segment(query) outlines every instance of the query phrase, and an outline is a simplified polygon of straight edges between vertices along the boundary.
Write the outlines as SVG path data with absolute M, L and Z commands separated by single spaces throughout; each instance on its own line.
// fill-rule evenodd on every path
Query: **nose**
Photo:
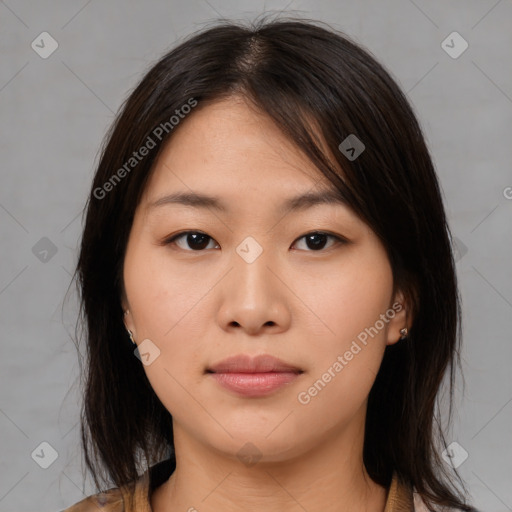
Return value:
M 267 251 L 263 251 L 254 261 L 248 262 L 235 251 L 231 263 L 231 270 L 219 284 L 220 302 L 218 313 L 218 321 L 223 330 L 230 331 L 239 329 L 250 335 L 266 334 L 283 332 L 289 328 L 291 317 L 289 300 L 291 293 L 284 283 L 286 279 L 270 256 Z

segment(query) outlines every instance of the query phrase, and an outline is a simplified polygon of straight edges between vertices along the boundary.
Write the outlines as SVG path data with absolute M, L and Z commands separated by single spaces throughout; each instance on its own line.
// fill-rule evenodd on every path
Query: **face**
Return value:
M 400 339 L 399 330 L 407 325 L 402 295 L 393 296 L 393 278 L 386 251 L 370 228 L 343 203 L 303 201 L 291 208 L 290 199 L 305 194 L 326 194 L 333 186 L 279 130 L 268 117 L 234 98 L 195 109 L 181 124 L 158 158 L 135 215 L 124 260 L 126 326 L 131 330 L 145 361 L 144 369 L 157 396 L 173 417 L 174 430 L 216 450 L 234 457 L 248 441 L 264 460 L 275 461 L 301 455 L 326 439 L 351 430 L 362 433 L 367 399 L 387 345 Z M 170 194 L 193 193 L 216 197 L 220 207 L 170 201 Z M 250 367 L 252 357 L 264 354 L 273 356 L 290 366 Z M 250 356 L 243 364 L 209 370 L 230 356 Z

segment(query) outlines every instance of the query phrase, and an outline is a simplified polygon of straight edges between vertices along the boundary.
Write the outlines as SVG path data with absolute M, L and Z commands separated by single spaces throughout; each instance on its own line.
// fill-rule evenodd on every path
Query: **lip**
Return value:
M 253 357 L 249 355 L 242 354 L 225 359 L 209 367 L 206 371 L 220 385 L 236 394 L 248 397 L 262 397 L 274 392 L 298 378 L 304 372 L 297 367 L 272 356 L 264 354 Z
M 229 357 L 209 367 L 206 371 L 216 373 L 256 373 L 279 372 L 302 372 L 302 370 L 296 366 L 289 364 L 282 360 L 267 354 L 252 356 L 245 354 L 238 355 Z

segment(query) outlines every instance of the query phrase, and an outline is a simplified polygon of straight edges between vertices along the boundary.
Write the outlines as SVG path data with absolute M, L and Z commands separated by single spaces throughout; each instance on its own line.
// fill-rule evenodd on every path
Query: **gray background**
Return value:
M 97 160 L 100 143 L 123 99 L 153 61 L 173 46 L 175 41 L 218 17 L 251 18 L 267 9 L 325 21 L 359 40 L 391 71 L 410 99 L 420 119 L 439 174 L 458 257 L 457 268 L 463 302 L 465 395 L 460 378 L 457 385 L 456 418 L 448 441 L 456 441 L 469 455 L 459 468 L 479 508 L 489 512 L 512 510 L 512 384 L 510 375 L 512 311 L 511 254 L 512 174 L 511 167 L 512 101 L 512 1 L 432 1 L 408 0 L 241 2 L 213 0 L 132 2 L 87 0 L 34 2 L 10 0 L 0 2 L 0 109 L 1 113 L 0 214 L 0 350 L 0 511 L 56 511 L 71 505 L 92 491 L 91 479 L 82 480 L 78 420 L 79 406 L 78 361 L 72 340 L 77 303 L 73 289 L 65 296 L 76 259 L 81 223 L 80 217 Z M 456 59 L 447 54 L 440 43 L 455 30 L 468 42 L 469 48 Z M 30 45 L 45 30 L 58 42 L 58 50 L 43 60 Z M 44 440 L 58 452 L 58 458 L 45 470 L 30 456 Z M 459 40 L 448 44 L 461 49 Z M 454 460 L 464 453 L 457 448 Z

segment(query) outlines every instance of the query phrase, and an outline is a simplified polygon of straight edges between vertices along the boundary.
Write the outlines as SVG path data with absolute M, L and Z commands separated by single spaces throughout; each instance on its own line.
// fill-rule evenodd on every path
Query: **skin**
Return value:
M 151 504 L 155 512 L 182 510 L 221 511 L 298 511 L 384 510 L 388 490 L 369 479 L 362 458 L 367 399 L 387 346 L 399 341 L 400 329 L 408 325 L 407 308 L 400 291 L 393 297 L 393 277 L 386 251 L 372 230 L 345 205 L 316 205 L 303 211 L 279 213 L 278 208 L 286 198 L 332 186 L 314 166 L 279 130 L 268 117 L 237 97 L 196 108 L 177 128 L 158 159 L 135 215 L 124 260 L 125 324 L 138 344 L 149 338 L 161 354 L 144 369 L 157 396 L 172 415 L 177 468 L 170 478 L 153 493 Z M 233 354 L 271 354 L 303 369 L 302 375 L 272 394 L 261 398 L 240 397 L 218 385 L 204 369 Z M 398 301 L 404 306 L 307 405 L 298 402 L 298 394 L 309 389 L 349 348 L 359 333 L 371 326 Z M 150 208 L 154 200 L 176 191 L 208 193 L 220 197 L 230 209 L 226 212 L 174 204 Z M 249 265 L 235 250 L 247 236 L 253 237 L 264 251 Z M 205 232 L 209 236 L 200 251 L 186 235 L 169 246 L 160 243 L 171 235 L 186 230 Z M 323 250 L 308 244 L 304 235 L 314 231 L 326 231 L 348 240 L 344 243 L 326 237 Z M 255 465 L 246 465 L 236 454 L 248 441 L 261 458 Z

